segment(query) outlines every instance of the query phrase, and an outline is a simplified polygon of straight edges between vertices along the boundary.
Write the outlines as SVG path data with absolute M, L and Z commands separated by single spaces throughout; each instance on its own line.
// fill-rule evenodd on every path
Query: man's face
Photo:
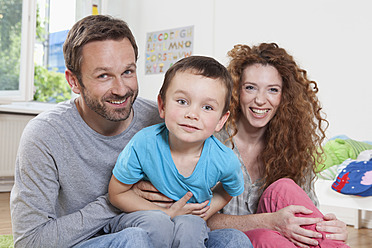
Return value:
M 126 120 L 130 115 L 133 103 L 138 95 L 138 85 L 136 71 L 136 62 L 134 50 L 129 40 L 126 38 L 118 41 L 113 40 L 97 41 L 90 42 L 83 47 L 82 53 L 81 76 L 83 86 L 79 85 L 79 90 L 83 100 L 83 108 L 94 112 L 109 121 L 119 121 Z

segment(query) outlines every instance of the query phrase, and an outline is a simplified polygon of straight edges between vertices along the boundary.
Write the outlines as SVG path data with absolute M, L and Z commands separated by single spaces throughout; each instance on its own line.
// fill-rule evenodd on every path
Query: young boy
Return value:
M 123 218 L 129 218 L 124 222 L 144 229 L 148 232 L 155 247 L 204 247 L 209 231 L 205 221 L 228 203 L 232 197 L 241 194 L 244 189 L 244 183 L 239 161 L 233 151 L 225 146 L 212 136 L 215 131 L 219 131 L 224 125 L 229 115 L 228 107 L 230 102 L 232 83 L 231 78 L 225 67 L 212 58 L 201 56 L 192 56 L 183 59 L 174 64 L 166 73 L 163 85 L 158 96 L 158 107 L 160 115 L 166 122 L 143 129 L 134 136 L 119 156 L 109 186 L 109 198 L 112 204 L 123 211 L 129 213 Z M 162 208 L 140 197 L 130 190 L 133 184 L 142 179 L 149 180 L 160 192 L 172 199 L 178 201 L 169 208 Z M 184 194 L 191 198 L 186 204 Z M 212 194 L 211 188 L 215 186 L 218 182 L 222 182 L 215 187 Z M 140 211 L 142 210 L 161 210 L 159 211 Z

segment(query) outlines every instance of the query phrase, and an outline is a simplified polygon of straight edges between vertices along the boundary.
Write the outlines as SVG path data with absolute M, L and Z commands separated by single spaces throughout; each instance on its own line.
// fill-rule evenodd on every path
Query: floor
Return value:
M 349 232 L 349 236 L 348 243 L 351 248 L 366 248 L 371 247 L 372 241 L 372 229 L 364 229 L 366 228 L 359 229 L 355 229 L 350 226 L 348 228 Z M 6 192 L 0 192 L 0 234 L 11 234 L 11 221 L 10 216 L 9 201 L 10 193 Z

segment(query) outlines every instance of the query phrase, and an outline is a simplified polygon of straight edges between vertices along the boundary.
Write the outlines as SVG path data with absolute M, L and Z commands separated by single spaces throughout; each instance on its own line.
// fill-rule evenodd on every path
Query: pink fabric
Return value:
M 308 215 L 300 214 L 296 214 L 296 216 L 303 217 L 323 218 L 323 214 L 320 212 L 307 195 L 292 179 L 284 178 L 275 182 L 266 189 L 262 195 L 259 202 L 257 213 L 264 213 L 275 212 L 289 205 L 301 205 L 313 211 L 313 213 Z M 279 232 L 268 229 L 254 229 L 256 230 L 247 231 L 246 234 L 250 239 L 255 248 L 293 247 L 297 247 L 290 241 L 279 233 Z M 321 232 L 324 236 L 317 240 L 320 245 L 316 246 L 311 247 L 332 248 L 345 248 L 350 247 L 341 241 L 330 240 L 325 238 L 325 232 Z M 302 227 L 316 232 L 316 224 L 312 225 L 304 226 Z

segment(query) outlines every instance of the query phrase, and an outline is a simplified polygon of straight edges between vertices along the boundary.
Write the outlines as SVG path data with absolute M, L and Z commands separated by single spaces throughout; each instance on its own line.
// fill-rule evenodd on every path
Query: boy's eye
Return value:
M 177 102 L 182 105 L 183 105 L 187 104 L 186 100 L 182 99 L 178 99 Z
M 213 107 L 208 105 L 204 106 L 203 105 L 203 109 L 208 110 L 208 111 L 213 110 Z

